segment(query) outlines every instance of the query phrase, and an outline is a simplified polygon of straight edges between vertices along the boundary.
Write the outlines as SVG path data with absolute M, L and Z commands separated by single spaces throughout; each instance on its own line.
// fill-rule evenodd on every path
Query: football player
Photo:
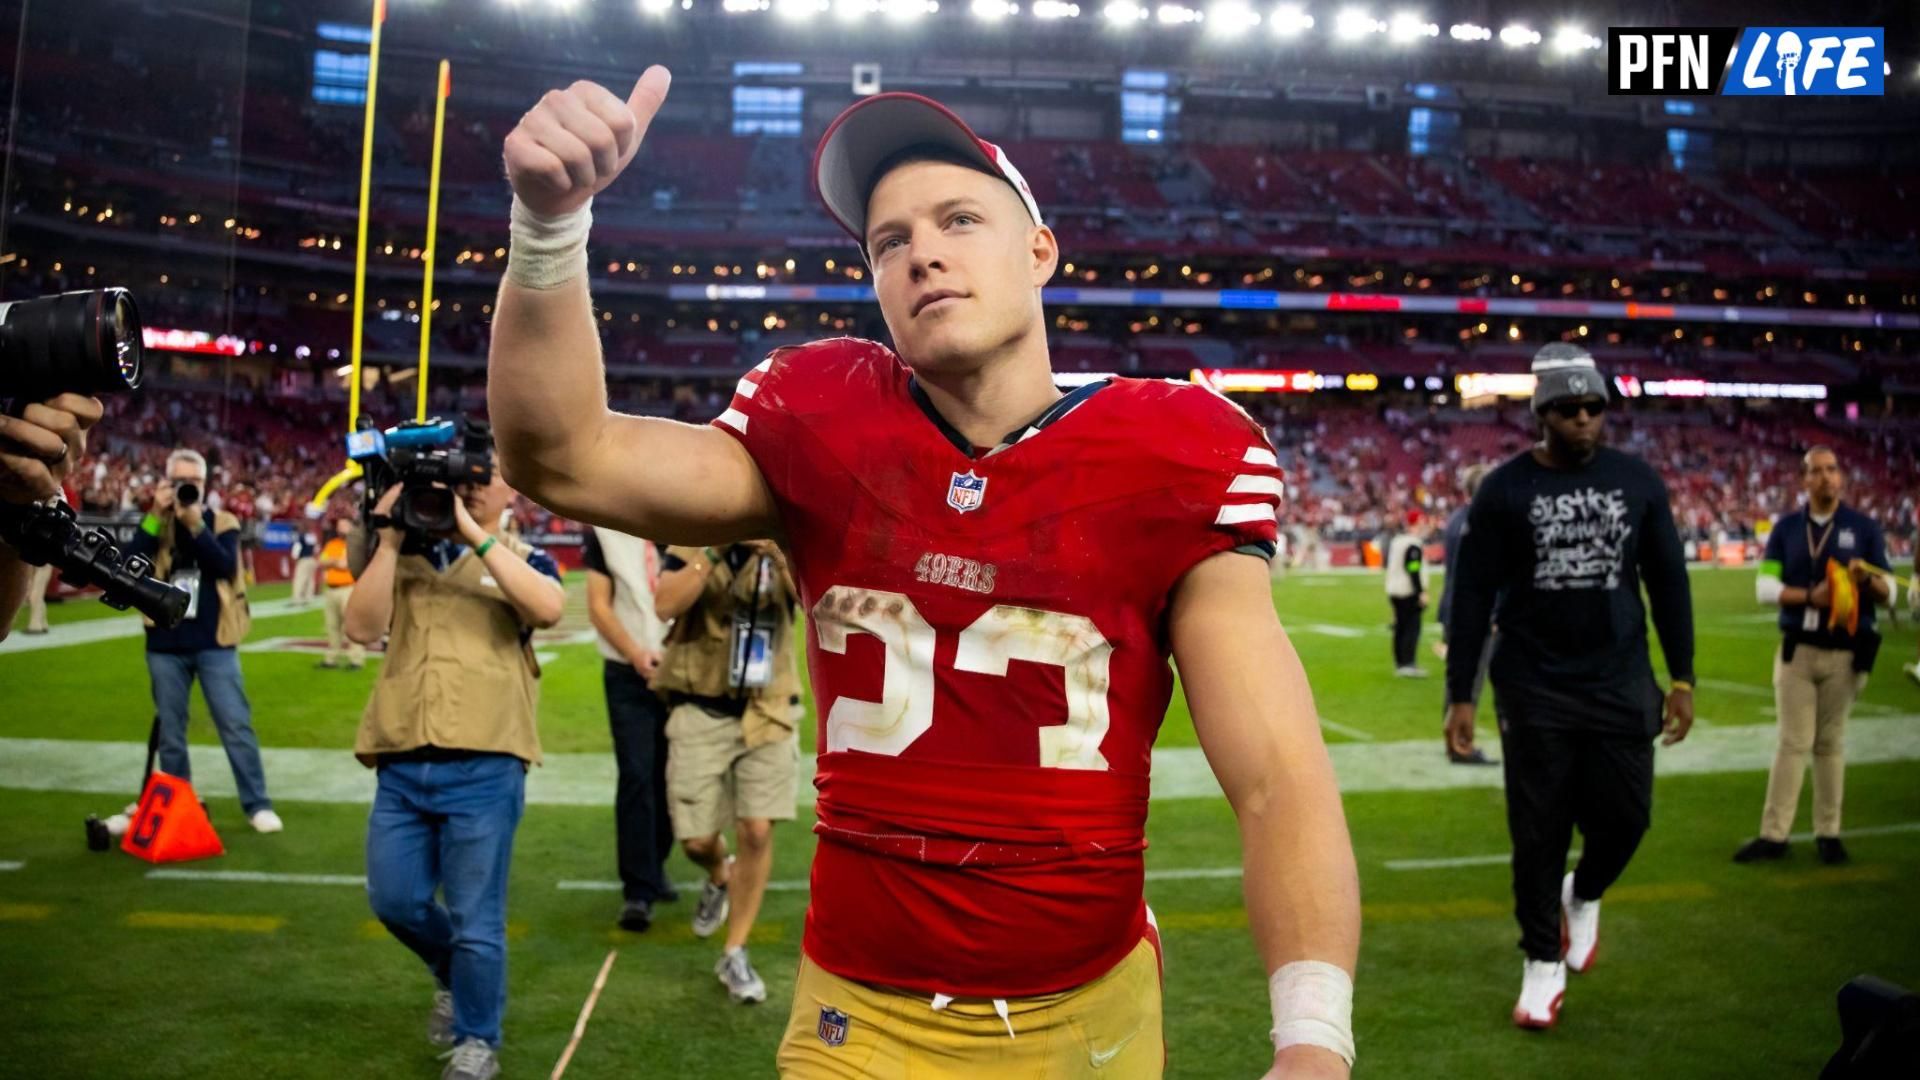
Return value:
M 547 94 L 506 139 L 513 244 L 493 326 L 489 396 L 502 468 L 517 488 L 574 519 L 693 546 L 772 536 L 788 550 L 809 615 L 808 659 L 818 704 L 817 849 L 794 1003 L 777 1062 L 784 1077 L 1160 1076 L 1163 1063 L 1158 938 L 1142 896 L 1151 748 L 1169 702 L 1176 660 L 1200 742 L 1240 822 L 1247 910 L 1274 1009 L 1272 1076 L 1346 1076 L 1352 1059 L 1351 995 L 1359 932 L 1358 875 L 1308 682 L 1271 605 L 1268 570 L 1283 482 L 1264 432 L 1233 404 L 1199 386 L 1115 377 L 1063 394 L 1052 381 L 1040 295 L 1060 255 L 1025 182 L 1004 155 L 942 106 L 912 94 L 880 94 L 853 105 L 823 135 L 813 171 L 823 203 L 863 251 L 894 345 L 833 338 L 775 353 L 742 378 L 730 407 L 708 427 L 611 413 L 585 271 L 591 200 L 630 163 L 670 86 L 667 71 L 653 67 L 625 99 L 587 81 Z

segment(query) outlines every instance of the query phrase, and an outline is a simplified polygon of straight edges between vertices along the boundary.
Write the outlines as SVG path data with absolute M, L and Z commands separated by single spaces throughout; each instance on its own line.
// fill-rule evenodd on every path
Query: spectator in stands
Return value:
M 183 779 L 192 778 L 187 738 L 189 696 L 196 677 L 229 761 L 242 807 L 256 831 L 278 833 L 284 826 L 270 799 L 236 648 L 251 628 L 238 518 L 207 505 L 207 460 L 197 451 L 181 448 L 167 455 L 164 479 L 153 488 L 151 506 L 125 550 L 152 559 L 154 576 L 186 590 L 192 598 L 183 621 L 169 629 L 146 622 L 146 657 L 157 716 L 159 768 Z
M 452 1046 L 442 1080 L 490 1080 L 499 1073 L 497 1056 L 506 997 L 506 899 L 513 840 L 524 808 L 525 772 L 541 758 L 536 726 L 539 668 L 531 646 L 532 632 L 559 623 L 565 602 L 558 569 L 547 553 L 497 531 L 513 492 L 496 473 L 489 484 L 463 486 L 452 503 L 457 527 L 443 536 L 409 537 L 389 521 L 402 488 L 396 484 L 374 507 L 378 541 L 346 606 L 346 633 L 362 645 L 389 638 L 383 669 L 356 736 L 355 757 L 378 772 L 366 850 L 368 899 L 376 917 L 426 964 L 437 984 L 427 1030 L 430 1042 Z

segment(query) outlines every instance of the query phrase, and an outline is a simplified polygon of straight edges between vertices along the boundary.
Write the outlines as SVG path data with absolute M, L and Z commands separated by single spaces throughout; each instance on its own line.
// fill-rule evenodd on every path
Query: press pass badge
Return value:
M 729 680 L 731 687 L 737 689 L 759 689 L 770 684 L 772 672 L 771 651 L 772 631 L 770 627 L 755 625 L 749 618 L 737 617 L 733 621 Z
M 181 569 L 173 572 L 170 578 L 170 583 L 186 591 L 190 599 L 185 613 L 182 617 L 182 621 L 190 621 L 196 618 L 200 596 L 200 571 L 196 569 Z

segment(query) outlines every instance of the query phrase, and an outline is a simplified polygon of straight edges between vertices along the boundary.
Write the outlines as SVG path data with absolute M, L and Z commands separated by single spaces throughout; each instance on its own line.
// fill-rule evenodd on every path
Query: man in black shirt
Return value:
M 1568 968 L 1587 971 L 1597 946 L 1599 899 L 1624 870 L 1650 821 L 1654 737 L 1665 725 L 1665 746 L 1683 740 L 1692 725 L 1693 631 L 1686 563 L 1663 482 L 1645 461 L 1600 445 L 1609 396 L 1606 382 L 1585 350 L 1556 343 L 1536 354 L 1533 408 L 1541 423 L 1544 441 L 1491 472 L 1473 501 L 1458 564 L 1449 628 L 1447 740 L 1456 755 L 1473 750 L 1473 675 L 1492 622 L 1501 627 L 1489 668 L 1503 744 L 1516 911 L 1527 961 L 1514 1021 L 1525 1028 L 1547 1028 L 1557 1016 Z M 1645 583 L 1673 686 L 1663 697 L 1649 659 L 1641 582 Z M 1574 873 L 1562 875 L 1575 825 L 1584 835 L 1584 854 Z

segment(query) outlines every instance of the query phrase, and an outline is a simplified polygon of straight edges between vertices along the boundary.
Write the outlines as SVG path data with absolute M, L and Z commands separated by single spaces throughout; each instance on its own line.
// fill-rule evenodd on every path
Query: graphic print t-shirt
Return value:
M 1450 638 L 1462 657 L 1477 657 L 1486 629 L 1489 602 L 1501 633 L 1489 671 L 1503 715 L 1532 724 L 1649 735 L 1658 728 L 1659 696 L 1648 654 L 1647 610 L 1640 593 L 1644 579 L 1671 675 L 1692 679 L 1692 626 L 1684 554 L 1674 525 L 1666 487 L 1647 462 L 1604 447 L 1586 467 L 1551 469 L 1524 452 L 1489 475 L 1472 505 L 1459 559 Z M 1455 693 L 1455 665 L 1449 664 L 1450 700 L 1467 700 Z

